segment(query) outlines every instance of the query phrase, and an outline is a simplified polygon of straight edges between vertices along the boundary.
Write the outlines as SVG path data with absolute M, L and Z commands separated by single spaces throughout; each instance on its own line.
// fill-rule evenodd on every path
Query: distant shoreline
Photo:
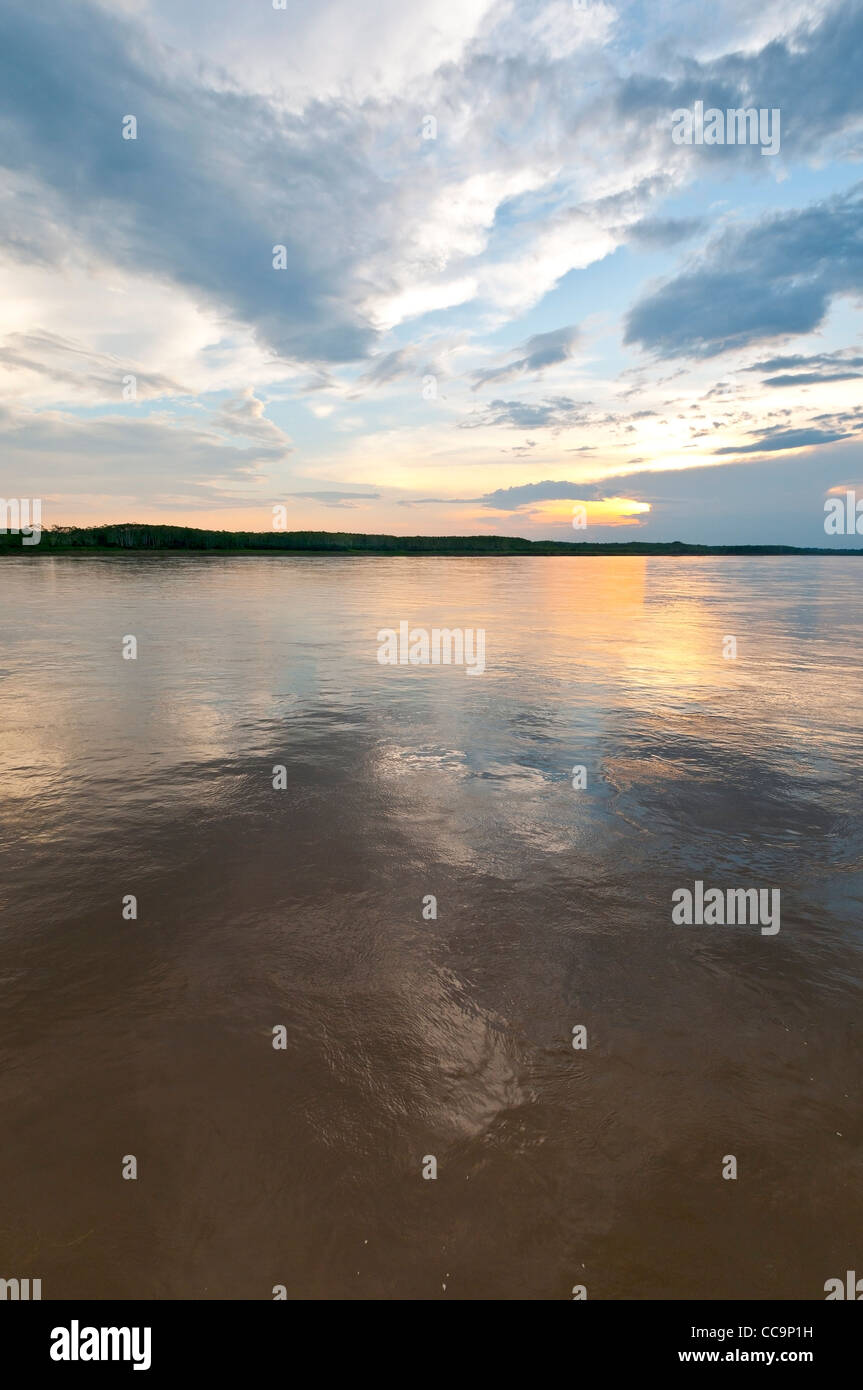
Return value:
M 24 545 L 21 534 L 0 535 L 0 556 L 34 556 L 151 555 L 155 557 L 182 555 L 314 555 L 484 557 L 529 555 L 606 556 L 774 556 L 803 555 L 830 556 L 863 555 L 863 547 L 825 548 L 776 545 L 705 545 L 680 542 L 579 542 L 533 541 L 518 537 L 496 536 L 434 537 L 332 532 L 247 532 L 209 531 L 198 528 L 132 523 L 83 528 L 57 527 L 43 530 L 39 544 Z

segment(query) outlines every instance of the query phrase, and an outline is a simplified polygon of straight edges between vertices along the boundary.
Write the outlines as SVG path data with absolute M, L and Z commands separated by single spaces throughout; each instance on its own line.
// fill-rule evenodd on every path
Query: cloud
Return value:
M 863 60 L 863 9 L 837 2 L 813 13 L 810 7 L 787 16 L 782 32 L 753 52 L 731 51 L 701 62 L 671 53 L 662 76 L 642 71 L 620 83 L 615 100 L 621 116 L 648 121 L 666 119 L 670 130 L 671 113 L 702 99 L 705 109 L 778 108 L 782 116 L 782 153 L 800 158 L 823 152 L 826 144 L 833 140 L 836 153 L 853 150 L 863 117 L 863 90 L 859 78 Z M 760 157 L 757 146 L 708 145 L 681 147 L 703 174 L 705 165 L 745 160 L 762 166 L 772 162 Z M 716 14 L 720 24 L 725 17 L 719 8 Z
M 73 245 L 172 282 L 249 326 L 280 358 L 320 364 L 358 362 L 375 350 L 382 325 L 477 299 L 511 308 L 535 302 L 568 272 L 609 254 L 626 236 L 667 245 L 694 231 L 698 219 L 653 217 L 650 206 L 685 176 L 685 160 L 668 171 L 669 142 L 644 114 L 679 98 L 667 81 L 618 78 L 611 49 L 598 66 L 596 44 L 610 37 L 616 11 L 598 2 L 577 13 L 563 0 L 492 5 L 474 0 L 450 15 L 423 0 L 411 15 L 395 14 L 393 0 L 361 26 L 352 21 L 350 45 L 320 44 L 329 23 L 340 33 L 347 0 L 328 0 L 313 14 L 293 0 L 284 14 L 264 5 L 237 30 L 235 6 L 214 0 L 205 35 L 192 9 L 158 0 L 145 10 L 67 3 L 8 0 L 0 17 L 0 112 L 4 162 L 15 177 L 36 180 L 45 204 L 22 231 L 23 199 L 9 213 L 7 232 L 18 253 L 57 267 Z M 805 67 L 807 100 L 834 129 L 858 110 L 858 25 L 825 20 L 789 43 L 686 72 L 715 72 L 727 88 L 746 86 L 759 71 L 788 70 L 789 91 L 797 94 Z M 563 329 L 528 340 L 520 360 L 477 374 L 476 385 L 538 371 L 569 356 Z M 613 93 L 638 132 L 595 121 Z M 427 111 L 437 111 L 438 139 L 424 143 L 418 132 Z M 136 115 L 138 139 L 120 139 L 123 114 Z M 272 247 L 286 246 L 286 269 L 273 270 Z M 292 75 L 277 81 L 281 62 Z
M 441 376 L 445 374 L 440 364 L 431 356 L 423 357 L 417 347 L 408 345 L 373 357 L 371 366 L 358 379 L 355 390 L 348 392 L 348 398 L 353 399 L 362 394 L 364 388 L 376 388 L 390 384 L 396 380 L 414 378 L 418 383 L 427 375 Z
M 317 491 L 291 492 L 286 496 L 316 501 L 326 506 L 351 509 L 357 502 L 364 501 L 378 500 L 381 494 L 377 492 L 353 492 L 330 490 L 321 490 Z
M 641 180 L 640 168 L 631 171 L 612 131 L 601 140 L 609 169 L 603 181 L 577 163 L 561 176 L 582 127 L 589 128 L 594 98 L 582 95 L 578 76 L 594 64 L 567 4 L 498 5 L 490 25 L 480 26 L 484 0 L 472 0 L 469 19 L 436 18 L 426 47 L 448 61 L 423 78 L 425 86 L 366 98 L 326 90 L 294 109 L 291 88 L 250 91 L 243 65 L 224 72 L 160 47 L 173 25 L 167 9 L 134 19 L 122 8 L 50 0 L 36 9 L 24 0 L 8 0 L 0 12 L 0 160 L 25 194 L 0 207 L 0 229 L 15 256 L 58 272 L 70 257 L 123 267 L 174 284 L 193 299 L 245 326 L 282 361 L 329 365 L 361 361 L 374 352 L 385 329 L 407 319 L 480 300 L 508 308 L 530 306 L 571 269 L 612 251 L 622 235 L 604 196 Z M 266 14 L 249 21 L 264 46 L 270 33 L 292 34 L 298 19 L 265 6 Z M 546 37 L 525 54 L 502 39 L 512 19 Z M 219 2 L 207 18 L 223 24 L 222 39 L 236 27 L 236 8 Z M 293 50 L 314 49 L 308 33 L 320 27 L 306 7 Z M 548 49 L 547 37 L 565 31 L 576 33 L 565 60 Z M 439 140 L 423 142 L 419 129 L 428 110 L 439 112 Z M 640 216 L 660 186 L 647 184 L 629 219 Z M 198 52 L 201 26 L 191 15 L 178 20 L 179 30 L 193 29 Z M 120 138 L 126 114 L 137 120 L 137 139 Z M 526 358 L 543 357 L 541 335 L 526 346 Z M 517 201 L 543 191 L 543 204 L 519 206 Z M 531 108 L 519 109 L 526 87 L 537 95 Z M 274 268 L 274 247 L 284 246 L 284 268 Z M 412 43 L 422 35 L 418 17 L 410 23 Z M 499 128 L 509 124 L 511 137 L 502 148 Z M 437 40 L 439 23 L 456 37 Z
M 807 373 L 778 375 L 764 379 L 763 385 L 773 387 L 785 387 L 818 383 L 844 381 L 861 377 L 862 373 L 851 371 L 813 372 Z
M 415 354 L 411 348 L 403 347 L 378 356 L 360 379 L 359 385 L 378 386 L 391 382 L 396 379 L 415 372 Z
M 430 76 L 442 64 L 456 64 L 494 6 L 494 0 L 464 0 L 443 10 L 438 0 L 416 0 L 408 7 L 400 0 L 379 0 L 359 11 L 354 0 L 316 0 L 312 7 L 304 0 L 285 0 L 284 7 L 275 11 L 270 0 L 238 9 L 236 0 L 208 0 L 204 25 L 198 5 L 177 0 L 150 0 L 145 9 L 135 1 L 135 7 L 151 25 L 152 31 L 185 57 L 190 69 L 206 63 L 214 72 L 230 72 L 233 79 L 298 110 L 323 99 L 359 102 L 402 95 Z M 116 8 L 119 0 L 104 0 L 106 9 Z
M 808 355 L 792 355 L 773 357 L 750 365 L 742 369 L 746 373 L 763 372 L 776 372 L 780 374 L 765 377 L 761 383 L 766 386 L 780 388 L 826 382 L 834 382 L 855 379 L 863 374 L 852 368 L 863 367 L 863 356 L 852 354 L 849 349 L 827 353 Z
M 708 357 L 768 339 L 812 332 L 821 324 L 835 295 L 863 292 L 863 182 L 844 194 L 802 210 L 771 215 L 753 224 L 733 227 L 714 240 L 698 263 L 641 300 L 628 315 L 625 342 L 647 348 L 660 357 Z
M 564 362 L 572 356 L 580 336 L 578 328 L 572 324 L 549 332 L 533 335 L 517 348 L 513 350 L 524 354 L 518 360 L 500 367 L 480 370 L 473 373 L 473 390 L 491 382 L 508 380 L 523 375 L 540 373 L 546 368 Z
M 516 510 L 529 504 L 541 501 L 574 499 L 582 501 L 601 500 L 614 495 L 614 484 L 616 480 L 608 479 L 601 484 L 547 481 L 520 485 L 497 490 L 477 499 L 482 505 L 500 510 Z
M 0 126 L 5 166 L 37 175 L 50 190 L 54 218 L 61 218 L 67 233 L 122 263 L 167 276 L 228 308 L 240 320 L 253 323 L 261 337 L 280 355 L 310 360 L 347 361 L 364 354 L 375 335 L 358 307 L 359 286 L 351 280 L 358 247 L 372 249 L 374 217 L 386 194 L 363 154 L 357 125 L 338 107 L 320 109 L 310 121 L 279 112 L 261 98 L 178 80 L 164 57 L 126 17 L 81 4 L 48 3 L 36 10 L 21 0 L 8 0 L 0 12 Z M 127 112 L 137 119 L 137 140 L 121 139 L 121 122 Z M 273 245 L 287 246 L 286 270 L 273 269 Z M 43 255 L 45 244 L 31 241 L 23 250 Z
M 846 349 L 832 352 L 810 355 L 793 355 L 777 356 L 756 362 L 742 369 L 747 372 L 770 372 L 790 370 L 800 368 L 831 367 L 837 364 L 854 367 L 863 365 L 863 355 L 853 355 L 851 350 Z
M 623 476 L 604 479 L 601 483 L 561 481 L 547 481 L 523 484 L 500 489 L 476 497 L 424 498 L 413 498 L 403 499 L 400 504 L 405 506 L 435 504 L 457 505 L 476 504 L 495 510 L 514 512 L 538 502 L 562 500 L 600 501 L 618 495 L 619 487 L 625 484 L 629 486 L 630 479 Z
M 775 452 L 828 444 L 848 437 L 847 433 L 826 431 L 810 428 L 763 433 L 757 441 L 745 445 L 718 447 L 713 453 L 720 455 Z
M 629 229 L 629 239 L 650 249 L 666 249 L 692 237 L 702 231 L 706 224 L 704 218 L 669 218 L 650 217 L 644 218 Z
M 27 412 L 0 408 L 0 426 L 4 439 L 0 476 L 0 495 L 9 496 L 89 495 L 116 501 L 140 500 L 144 504 L 161 506 L 168 495 L 198 509 L 250 500 L 260 503 L 268 471 L 285 457 L 284 445 L 258 441 L 242 447 L 225 440 L 224 435 L 188 417 L 178 418 L 164 414 L 102 416 L 90 419 L 59 411 Z
M 535 403 L 516 400 L 494 399 L 484 406 L 473 411 L 459 423 L 463 429 L 502 427 L 525 430 L 540 429 L 559 430 L 586 423 L 590 418 L 584 407 L 591 402 L 578 402 L 566 395 Z
M 256 397 L 253 389 L 249 387 L 239 394 L 229 398 L 222 403 L 213 418 L 213 425 L 221 431 L 282 446 L 285 453 L 290 451 L 290 442 L 287 436 L 276 424 L 265 416 L 265 402 Z
M 84 344 L 47 331 L 36 331 L 10 333 L 0 344 L 0 366 L 43 379 L 53 387 L 52 395 L 55 402 L 64 398 L 104 399 L 112 396 L 116 402 L 121 400 L 125 377 L 132 373 L 135 378 L 136 399 L 146 399 L 167 394 L 187 394 L 181 384 L 167 376 L 134 368 L 128 361 L 109 354 L 101 353 Z

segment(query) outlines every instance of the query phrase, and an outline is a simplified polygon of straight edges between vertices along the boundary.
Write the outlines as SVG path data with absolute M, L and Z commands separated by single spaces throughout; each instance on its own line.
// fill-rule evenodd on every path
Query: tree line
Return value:
M 393 554 L 490 555 L 680 554 L 731 555 L 764 554 L 837 554 L 862 553 L 858 550 L 818 549 L 776 545 L 710 546 L 676 542 L 563 542 L 496 535 L 464 536 L 406 536 L 318 531 L 239 531 L 213 530 L 165 524 L 125 523 L 85 527 L 56 525 L 43 530 L 38 546 L 23 546 L 21 534 L 0 534 L 0 553 L 33 554 L 48 551 L 135 551 L 168 552 L 184 551 L 317 552 Z

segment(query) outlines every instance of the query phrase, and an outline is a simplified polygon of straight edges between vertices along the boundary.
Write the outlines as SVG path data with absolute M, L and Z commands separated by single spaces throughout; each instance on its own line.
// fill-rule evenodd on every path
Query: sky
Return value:
M 507 534 L 539 539 L 850 545 L 860 540 L 825 534 L 825 500 L 852 490 L 863 502 L 863 2 L 715 0 L 314 0 L 62 0 L 4 0 L 0 20 L 0 495 L 42 499 L 43 525 L 151 520 L 222 529 L 271 530 L 278 507 L 289 529 L 420 534 Z M 745 141 L 708 142 L 709 112 L 762 112 Z

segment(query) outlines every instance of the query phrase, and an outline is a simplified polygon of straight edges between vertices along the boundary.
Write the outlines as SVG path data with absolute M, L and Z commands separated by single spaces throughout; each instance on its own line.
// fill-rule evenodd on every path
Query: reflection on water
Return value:
M 861 566 L 842 559 L 29 558 L 3 560 L 0 626 L 0 1114 L 0 1226 L 5 1274 L 43 1278 L 43 1297 L 268 1298 L 278 1282 L 295 1298 L 567 1298 L 577 1282 L 594 1298 L 823 1297 L 824 1280 L 860 1265 L 861 865 Z M 671 891 L 699 879 L 722 886 L 781 888 L 782 932 L 671 926 Z M 400 623 L 486 629 L 486 671 L 379 666 L 376 634 Z M 123 1155 L 137 1155 L 139 1181 L 121 1180 Z M 739 1181 L 721 1180 L 723 1155 L 737 1155 Z M 138 896 L 139 921 L 122 920 L 121 899 Z M 588 1051 L 570 1047 L 573 1025 L 588 1027 Z M 124 635 L 138 637 L 138 661 L 121 660 Z M 287 767 L 287 790 L 272 790 L 273 765 Z M 420 1177 L 427 1154 L 438 1158 L 437 1182 Z M 737 636 L 738 660 L 722 659 L 724 636 Z M 425 895 L 437 896 L 438 920 L 422 918 Z M 573 790 L 572 766 L 587 768 L 587 789 Z M 287 1050 L 272 1049 L 277 1024 L 287 1028 Z

